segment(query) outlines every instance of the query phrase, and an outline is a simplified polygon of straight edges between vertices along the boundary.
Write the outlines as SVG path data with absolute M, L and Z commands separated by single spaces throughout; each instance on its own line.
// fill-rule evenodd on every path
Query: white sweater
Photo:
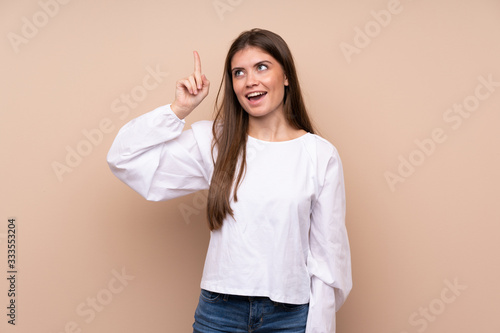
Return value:
M 235 218 L 227 217 L 221 229 L 212 231 L 200 288 L 220 293 L 253 296 L 266 296 L 277 302 L 296 304 L 310 303 L 306 333 L 335 333 L 335 313 L 344 302 L 352 287 L 350 252 L 345 223 L 345 196 L 342 165 L 335 146 L 319 136 L 309 133 L 295 139 L 281 142 L 267 142 L 248 136 L 246 172 L 237 193 L 238 202 L 230 201 Z M 148 200 L 157 201 L 175 198 L 209 187 L 214 167 L 211 154 L 212 121 L 195 122 L 189 130 L 183 131 L 185 123 L 172 112 L 169 104 L 158 108 L 127 123 L 119 132 L 108 154 L 108 162 L 113 173 L 120 179 Z

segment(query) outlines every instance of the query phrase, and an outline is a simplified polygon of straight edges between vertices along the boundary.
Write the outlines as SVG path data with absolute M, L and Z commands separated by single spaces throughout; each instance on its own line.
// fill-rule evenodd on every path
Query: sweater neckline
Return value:
M 306 132 L 306 133 L 296 138 L 290 140 L 278 141 L 268 141 L 256 138 L 249 135 L 246 136 L 251 140 L 267 144 L 282 144 L 289 143 L 301 140 L 302 139 L 311 134 L 310 132 Z

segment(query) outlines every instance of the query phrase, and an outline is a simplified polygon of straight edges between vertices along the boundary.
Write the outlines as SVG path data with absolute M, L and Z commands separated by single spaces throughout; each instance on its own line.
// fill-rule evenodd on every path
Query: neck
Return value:
M 275 112 L 266 116 L 256 117 L 249 116 L 248 133 L 249 136 L 265 141 L 285 141 L 293 139 L 305 133 L 305 131 L 295 129 L 289 125 L 284 116 L 283 112 Z

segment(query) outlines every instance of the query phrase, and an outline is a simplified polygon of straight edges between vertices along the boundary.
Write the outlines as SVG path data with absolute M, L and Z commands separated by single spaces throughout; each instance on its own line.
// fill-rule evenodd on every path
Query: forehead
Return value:
M 231 60 L 231 68 L 238 67 L 251 67 L 257 63 L 265 60 L 273 63 L 277 63 L 277 60 L 269 54 L 260 48 L 251 46 L 248 46 L 243 49 L 236 52 Z

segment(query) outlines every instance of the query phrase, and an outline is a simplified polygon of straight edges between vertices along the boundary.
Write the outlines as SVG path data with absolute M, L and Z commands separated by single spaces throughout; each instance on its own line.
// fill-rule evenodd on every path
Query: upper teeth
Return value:
M 247 97 L 254 97 L 265 94 L 265 92 L 255 92 L 248 94 Z

